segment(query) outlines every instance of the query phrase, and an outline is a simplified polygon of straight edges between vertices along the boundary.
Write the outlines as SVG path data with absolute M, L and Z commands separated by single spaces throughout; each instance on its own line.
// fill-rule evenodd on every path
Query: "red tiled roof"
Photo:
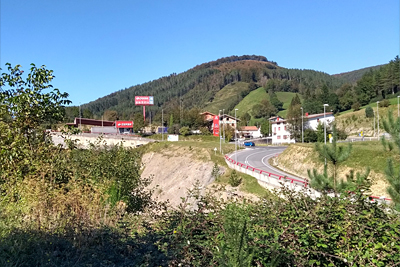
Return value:
M 243 126 L 239 129 L 242 131 L 258 131 L 258 128 L 255 126 Z
M 199 114 L 202 115 L 210 115 L 215 116 L 217 115 L 210 112 L 206 111 Z
M 324 113 L 320 113 L 318 114 L 311 114 L 307 116 L 304 117 L 306 118 L 310 118 L 323 117 L 324 115 Z M 327 112 L 326 111 L 325 116 L 331 115 L 334 113 L 332 112 Z

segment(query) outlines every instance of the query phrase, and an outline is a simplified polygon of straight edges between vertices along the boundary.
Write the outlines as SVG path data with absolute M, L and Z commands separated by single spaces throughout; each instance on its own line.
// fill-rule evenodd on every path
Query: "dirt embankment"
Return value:
M 299 145 L 290 145 L 283 153 L 278 156 L 275 162 L 280 169 L 285 170 L 293 174 L 297 175 L 306 179 L 310 179 L 308 177 L 307 170 L 311 170 L 316 169 L 319 173 L 323 173 L 323 163 L 319 160 L 317 152 L 315 152 L 313 148 Z M 373 183 L 371 187 L 372 194 L 376 196 L 388 196 L 386 191 L 387 183 L 384 174 L 376 172 L 373 170 L 371 170 L 369 176 Z M 355 172 L 365 173 L 365 169 L 360 169 L 348 167 L 344 162 L 340 167 L 339 165 L 338 175 L 340 179 L 345 179 L 347 173 L 348 175 L 352 168 Z M 330 169 L 328 165 L 328 173 Z
M 154 189 L 153 197 L 158 200 L 163 201 L 169 200 L 172 206 L 178 206 L 181 202 L 181 198 L 188 196 L 188 189 L 193 189 L 197 185 L 201 193 L 204 193 L 206 186 L 213 182 L 212 172 L 213 164 L 208 155 L 208 160 L 200 160 L 199 157 L 199 151 L 193 151 L 183 148 L 168 148 L 170 149 L 159 152 L 151 152 L 144 155 L 141 162 L 145 165 L 142 174 L 143 177 L 152 177 L 152 184 L 148 187 Z M 208 154 L 205 150 L 204 153 L 200 153 L 203 157 Z
M 169 146 L 169 147 L 160 151 L 146 153 L 142 158 L 143 167 L 142 177 L 152 177 L 152 183 L 147 187 L 154 190 L 153 199 L 160 201 L 169 201 L 172 207 L 176 207 L 182 202 L 182 198 L 186 198 L 189 194 L 189 190 L 193 190 L 196 186 L 199 192 L 202 196 L 207 193 L 211 193 L 221 198 L 226 199 L 230 198 L 239 199 L 244 198 L 254 200 L 259 199 L 256 196 L 242 191 L 238 188 L 234 188 L 228 185 L 216 184 L 212 175 L 214 163 L 211 159 L 209 152 L 205 149 L 197 148 L 191 149 L 189 148 Z M 230 170 L 220 165 L 219 170 L 220 175 L 223 175 Z M 191 198 L 188 203 L 194 204 L 195 199 Z

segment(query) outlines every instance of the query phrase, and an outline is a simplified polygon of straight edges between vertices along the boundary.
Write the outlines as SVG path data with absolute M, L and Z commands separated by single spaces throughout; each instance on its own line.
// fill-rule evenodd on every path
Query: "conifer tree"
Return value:
M 369 169 L 363 174 L 357 173 L 356 178 L 354 176 L 354 171 L 350 171 L 350 173 L 347 177 L 346 181 L 342 179 L 339 179 L 337 174 L 339 165 L 349 158 L 352 150 L 352 145 L 348 143 L 348 146 L 337 146 L 337 139 L 336 126 L 333 124 L 333 137 L 332 144 L 324 144 L 316 143 L 315 148 L 321 159 L 327 163 L 324 167 L 324 171 L 321 175 L 314 168 L 312 173 L 311 170 L 308 170 L 308 175 L 310 179 L 310 183 L 311 187 L 324 192 L 328 192 L 333 191 L 335 194 L 340 192 L 360 190 L 368 191 L 371 185 L 369 178 L 368 180 Z M 328 174 L 328 166 L 332 167 L 331 175 Z
M 385 171 L 386 175 L 386 178 L 389 183 L 389 187 L 387 188 L 387 192 L 390 196 L 394 204 L 396 209 L 400 211 L 400 171 L 397 173 L 395 173 L 393 159 L 389 158 L 387 167 Z M 391 150 L 395 144 L 398 148 L 400 154 L 400 118 L 394 119 L 392 114 L 389 110 L 388 115 L 388 120 L 383 120 L 383 126 L 386 132 L 390 134 L 391 138 L 391 141 L 386 140 L 384 135 L 382 139 L 382 143 L 386 150 L 386 146 Z

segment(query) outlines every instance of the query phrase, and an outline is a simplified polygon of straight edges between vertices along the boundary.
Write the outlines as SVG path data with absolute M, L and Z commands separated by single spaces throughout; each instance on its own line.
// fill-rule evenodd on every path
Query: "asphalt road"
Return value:
M 242 163 L 246 165 L 272 173 L 303 181 L 304 179 L 284 172 L 271 166 L 268 162 L 270 158 L 274 157 L 283 152 L 287 147 L 259 147 L 255 146 L 257 147 L 252 147 L 237 151 L 236 158 L 235 160 L 235 153 L 231 153 L 230 157 L 238 162 Z

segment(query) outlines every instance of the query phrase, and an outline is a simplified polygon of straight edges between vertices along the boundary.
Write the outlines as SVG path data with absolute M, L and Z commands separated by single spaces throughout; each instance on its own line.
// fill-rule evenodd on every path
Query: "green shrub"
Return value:
M 213 167 L 211 175 L 215 180 L 216 181 L 218 181 L 221 174 L 220 175 L 220 170 L 218 165 L 216 162 Z
M 354 111 L 356 111 L 360 110 L 361 105 L 360 104 L 359 102 L 355 102 L 351 107 Z
M 383 99 L 385 100 L 380 101 L 378 105 L 380 106 L 378 107 L 386 107 L 390 106 L 390 101 L 387 99 Z
M 365 114 L 367 118 L 373 118 L 374 116 L 374 112 L 372 108 L 368 106 L 365 110 Z
M 240 185 L 242 181 L 242 178 L 237 174 L 236 170 L 233 170 L 231 173 L 230 178 L 229 176 L 229 180 L 228 182 L 231 186 L 236 187 Z
M 310 129 L 306 129 L 305 131 L 304 129 L 304 142 L 308 143 L 313 142 L 317 142 L 318 138 L 317 134 L 314 130 Z
M 189 127 L 185 126 L 183 127 L 181 127 L 179 131 L 180 134 L 184 136 L 186 136 L 190 134 L 190 130 Z

